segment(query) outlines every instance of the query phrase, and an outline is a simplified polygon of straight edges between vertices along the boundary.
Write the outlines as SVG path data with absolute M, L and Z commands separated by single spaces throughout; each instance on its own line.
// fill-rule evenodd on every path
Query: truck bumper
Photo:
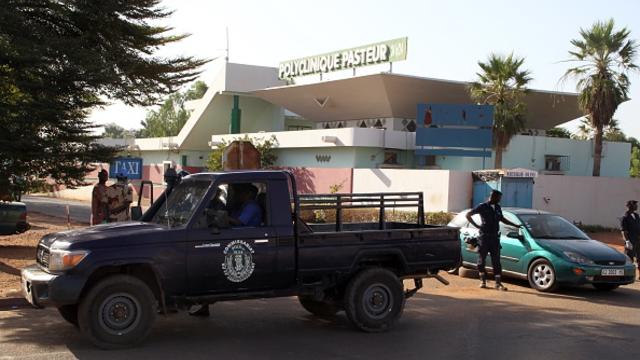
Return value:
M 77 303 L 84 284 L 84 280 L 73 276 L 59 275 L 49 273 L 43 270 L 37 265 L 32 265 L 21 270 L 21 282 L 23 294 L 27 301 L 33 306 L 37 308 L 42 308 L 48 306 L 52 306 L 57 307 Z

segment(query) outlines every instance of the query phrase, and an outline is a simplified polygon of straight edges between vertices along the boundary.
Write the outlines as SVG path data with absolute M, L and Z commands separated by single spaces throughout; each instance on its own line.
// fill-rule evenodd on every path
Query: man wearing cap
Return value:
M 501 280 L 502 269 L 500 259 L 500 244 L 499 223 L 502 222 L 508 225 L 518 228 L 523 226 L 515 224 L 503 217 L 502 211 L 499 204 L 502 196 L 501 191 L 493 190 L 490 195 L 488 201 L 480 204 L 466 214 L 466 218 L 471 224 L 480 229 L 479 246 L 479 254 L 477 267 L 481 281 L 480 288 L 486 288 L 486 271 L 485 267 L 487 254 L 490 253 L 491 257 L 493 272 L 495 279 L 495 288 L 506 292 L 507 288 L 502 285 Z M 473 220 L 472 216 L 477 214 L 481 217 L 481 224 L 479 225 Z
M 107 193 L 107 188 L 106 183 L 109 176 L 106 170 L 102 169 L 98 174 L 98 183 L 94 187 L 92 191 L 92 200 L 91 207 L 92 211 L 91 218 L 91 225 L 96 225 L 107 222 L 109 214 L 109 207 Z
M 640 218 L 637 212 L 638 206 L 636 200 L 629 200 L 626 204 L 627 210 L 621 219 L 621 229 L 623 238 L 625 241 L 625 253 L 633 260 L 635 260 L 639 270 L 640 270 Z

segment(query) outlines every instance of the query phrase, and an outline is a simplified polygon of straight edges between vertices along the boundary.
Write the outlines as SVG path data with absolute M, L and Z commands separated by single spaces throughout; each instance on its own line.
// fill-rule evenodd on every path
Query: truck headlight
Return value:
M 78 250 L 70 251 L 66 250 L 52 249 L 50 253 L 49 264 L 49 270 L 54 271 L 62 271 L 70 269 L 76 266 L 89 254 L 89 250 Z
M 579 264 L 590 265 L 594 265 L 595 263 L 590 259 L 580 254 L 574 252 L 568 251 L 564 251 L 563 254 L 572 262 Z

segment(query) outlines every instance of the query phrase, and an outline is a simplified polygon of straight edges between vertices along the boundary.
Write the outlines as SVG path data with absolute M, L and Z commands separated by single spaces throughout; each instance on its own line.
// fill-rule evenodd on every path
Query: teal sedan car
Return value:
M 620 286 L 633 283 L 635 279 L 635 267 L 630 259 L 624 254 L 598 241 L 592 239 L 570 222 L 558 215 L 533 209 L 513 208 L 503 208 L 503 216 L 515 224 L 523 224 L 525 228 L 519 229 L 500 223 L 501 261 L 504 275 L 528 280 L 532 288 L 544 292 L 550 292 L 563 285 L 577 285 L 590 284 L 599 290 L 613 290 Z M 468 223 L 466 213 L 470 210 L 465 210 L 457 215 L 448 225 L 460 228 L 462 262 L 459 266 L 475 270 L 478 257 L 477 247 L 473 247 L 473 239 L 478 237 L 478 229 Z M 478 223 L 482 222 L 477 214 L 472 218 Z

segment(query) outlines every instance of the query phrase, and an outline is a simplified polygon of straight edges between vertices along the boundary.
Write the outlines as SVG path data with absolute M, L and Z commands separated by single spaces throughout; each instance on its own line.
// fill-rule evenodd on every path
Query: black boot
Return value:
M 506 291 L 508 290 L 503 284 L 502 286 L 501 279 L 501 275 L 496 275 L 495 278 L 495 283 L 496 281 L 495 288 L 498 290 L 502 291 Z
M 486 274 L 484 273 L 479 273 L 479 277 L 481 281 L 480 288 L 487 288 L 486 279 Z
M 209 304 L 199 304 L 197 305 L 193 305 L 189 310 L 189 316 L 207 317 L 210 315 L 209 306 Z

